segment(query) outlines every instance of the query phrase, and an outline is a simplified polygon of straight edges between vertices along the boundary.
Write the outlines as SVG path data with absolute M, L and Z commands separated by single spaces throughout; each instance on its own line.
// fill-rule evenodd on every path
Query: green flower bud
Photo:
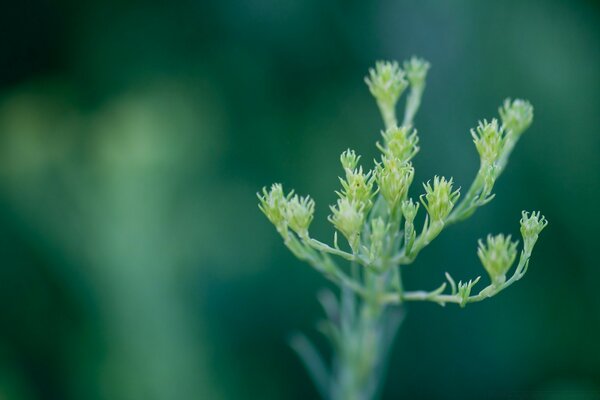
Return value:
M 480 156 L 482 166 L 483 165 L 490 165 L 495 163 L 501 155 L 504 144 L 504 137 L 502 128 L 498 126 L 498 122 L 496 119 L 492 119 L 491 123 L 486 120 L 482 122 L 480 121 L 476 129 L 471 129 L 471 134 L 477 150 Z
M 278 183 L 272 185 L 268 192 L 265 186 L 262 191 L 263 194 L 257 193 L 257 195 L 260 201 L 259 208 L 276 227 L 282 233 L 286 226 L 286 211 L 288 199 L 293 194 L 291 193 L 286 197 L 283 191 L 282 185 Z
M 524 211 L 522 213 L 522 218 L 520 221 L 521 226 L 520 230 L 524 241 L 524 252 L 529 256 L 538 238 L 540 232 L 547 226 L 548 222 L 545 218 L 540 212 L 531 212 L 530 216 L 528 212 Z
M 382 162 L 377 164 L 375 170 L 375 178 L 381 194 L 387 203 L 390 210 L 394 210 L 406 196 L 414 176 L 414 169 L 409 162 L 403 162 L 397 158 L 384 156 L 382 158 Z
M 397 62 L 378 61 L 374 69 L 372 68 L 369 69 L 369 76 L 364 79 L 371 93 L 378 102 L 395 105 L 402 93 L 406 88 L 408 84 L 405 78 L 405 73 L 399 66 Z
M 414 220 L 417 214 L 419 206 L 419 203 L 413 202 L 412 198 L 401 202 L 401 208 L 402 214 L 405 218 L 404 235 L 404 241 L 405 245 L 406 253 L 410 253 L 413 245 L 416 238 L 416 232 L 414 228 Z
M 335 206 L 330 207 L 332 214 L 328 218 L 335 228 L 345 236 L 353 250 L 355 252 L 358 248 L 360 233 L 364 223 L 365 216 L 364 205 L 354 200 L 350 200 L 347 198 L 340 198 Z
M 502 107 L 499 108 L 499 113 L 503 123 L 504 128 L 511 133 L 510 134 L 518 137 L 527 129 L 532 122 L 533 118 L 533 107 L 527 100 L 516 99 L 513 101 L 506 99 Z
M 429 63 L 423 59 L 418 58 L 413 56 L 410 60 L 404 62 L 403 67 L 406 74 L 408 80 L 411 86 L 415 87 L 424 86 L 427 74 L 430 67 Z
M 452 191 L 453 187 L 453 179 L 447 180 L 445 179 L 447 178 L 435 176 L 434 178 L 433 185 L 428 181 L 424 186 L 426 193 L 419 198 L 427 211 L 432 222 L 443 222 L 452 210 L 460 195 L 459 189 Z
M 502 233 L 496 236 L 488 235 L 486 244 L 481 240 L 477 241 L 479 245 L 477 253 L 480 260 L 494 285 L 502 285 L 506 280 L 506 274 L 512 265 L 517 255 L 517 242 L 512 242 L 510 235 L 505 237 Z
M 315 202 L 309 196 L 303 197 L 296 195 L 294 195 L 287 203 L 285 210 L 285 217 L 290 228 L 302 237 L 308 237 L 308 229 L 313 219 L 314 214 Z
M 401 207 L 402 213 L 406 221 L 406 222 L 411 224 L 413 223 L 419 208 L 419 203 L 413 202 L 413 199 L 409 199 L 402 202 Z
M 359 161 L 361 157 L 356 155 L 356 154 L 353 150 L 349 149 L 348 149 L 342 153 L 340 157 L 340 160 L 342 165 L 345 170 L 352 170 L 356 169 L 358 162 Z
M 377 146 L 383 154 L 391 158 L 396 158 L 404 162 L 410 161 L 420 149 L 417 145 L 419 140 L 416 130 L 405 127 L 398 127 L 394 126 L 381 133 L 384 139 L 384 144 L 383 146 L 377 143 Z
M 365 211 L 368 211 L 372 206 L 372 199 L 374 195 L 373 188 L 374 182 L 374 178 L 370 170 L 367 174 L 363 173 L 362 166 L 354 170 L 346 169 L 346 180 L 339 178 L 343 188 L 341 192 L 337 192 L 340 198 L 347 198 L 351 201 L 355 201 L 364 206 Z

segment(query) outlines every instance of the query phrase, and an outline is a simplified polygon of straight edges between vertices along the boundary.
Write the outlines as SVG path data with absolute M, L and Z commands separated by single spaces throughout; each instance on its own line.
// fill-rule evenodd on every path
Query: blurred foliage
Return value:
M 417 182 L 442 171 L 453 174 L 458 185 L 466 185 L 477 169 L 477 157 L 468 132 L 478 119 L 492 117 L 505 96 L 529 98 L 537 110 L 534 124 L 521 141 L 497 187 L 498 198 L 467 223 L 441 236 L 406 273 L 409 284 L 424 285 L 451 269 L 459 280 L 483 272 L 476 257 L 476 239 L 493 230 L 517 235 L 521 208 L 542 210 L 552 223 L 537 246 L 529 275 L 505 295 L 466 309 L 442 309 L 430 304 L 411 305 L 393 355 L 385 398 L 600 398 L 600 296 L 596 287 L 600 279 L 595 245 L 600 189 L 600 120 L 600 11 L 594 1 L 370 1 L 184 1 L 180 2 L 96 1 L 84 2 L 34 0 L 7 4 L 0 16 L 0 238 L 0 399 L 125 399 L 314 398 L 316 394 L 285 339 L 296 328 L 308 332 L 319 313 L 314 294 L 326 283 L 287 252 L 256 208 L 255 191 L 275 179 L 317 199 L 316 235 L 324 237 L 333 233 L 324 221 L 335 195 L 329 189 L 337 181 L 339 152 L 350 146 L 371 160 L 381 121 L 362 78 L 376 58 L 404 59 L 415 53 L 431 61 L 430 78 L 417 124 L 423 149 L 415 161 Z

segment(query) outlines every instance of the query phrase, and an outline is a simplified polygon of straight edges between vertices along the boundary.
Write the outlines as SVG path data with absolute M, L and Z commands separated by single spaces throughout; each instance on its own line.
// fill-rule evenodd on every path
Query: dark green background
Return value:
M 321 315 L 314 294 L 327 283 L 318 274 L 293 258 L 256 206 L 255 191 L 276 180 L 316 198 L 317 209 L 314 236 L 330 239 L 333 230 L 325 220 L 337 186 L 339 152 L 351 146 L 371 161 L 376 155 L 375 145 L 382 123 L 362 78 L 376 59 L 405 59 L 416 53 L 432 63 L 422 109 L 416 120 L 423 148 L 415 160 L 416 180 L 411 196 L 420 194 L 420 183 L 439 173 L 453 178 L 466 189 L 479 163 L 468 131 L 479 119 L 494 117 L 503 98 L 527 97 L 535 106 L 535 122 L 523 137 L 496 189 L 497 198 L 465 223 L 446 230 L 405 273 L 408 288 L 431 289 L 442 283 L 444 270 L 463 280 L 484 273 L 476 256 L 476 240 L 490 232 L 517 233 L 521 209 L 541 209 L 551 223 L 538 242 L 527 278 L 493 299 L 463 309 L 426 304 L 410 304 L 394 350 L 384 397 L 388 399 L 494 398 L 533 399 L 600 399 L 600 269 L 597 244 L 600 221 L 600 9 L 594 1 L 438 1 L 230 0 L 165 2 L 25 0 L 1 5 L 0 22 L 0 399 L 315 399 L 313 386 L 285 340 L 294 329 L 307 332 L 322 346 L 313 324 Z

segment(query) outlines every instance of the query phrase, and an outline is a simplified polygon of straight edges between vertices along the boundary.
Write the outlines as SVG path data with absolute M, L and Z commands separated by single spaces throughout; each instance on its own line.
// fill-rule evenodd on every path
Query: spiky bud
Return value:
M 521 228 L 520 229 L 523 238 L 524 244 L 524 250 L 526 254 L 530 254 L 536 242 L 541 231 L 547 226 L 548 222 L 545 218 L 540 212 L 531 212 L 530 216 L 529 213 L 525 211 L 522 212 L 522 217 L 520 221 Z
M 328 219 L 334 226 L 334 227 L 344 235 L 348 241 L 353 251 L 357 250 L 359 245 L 360 233 L 362 229 L 365 217 L 364 205 L 354 200 L 343 197 L 338 200 L 336 205 L 330 207 L 332 214 Z
M 530 125 L 533 119 L 533 107 L 527 100 L 516 99 L 512 101 L 510 99 L 506 99 L 502 107 L 499 108 L 499 112 L 504 128 L 512 135 L 516 137 L 520 136 Z
M 383 154 L 389 157 L 398 159 L 404 162 L 408 162 L 416 155 L 419 150 L 418 144 L 419 140 L 416 129 L 412 129 L 406 126 L 401 127 L 394 126 L 381 132 L 385 143 L 382 145 L 377 142 L 377 147 L 381 150 Z
M 502 285 L 506 280 L 506 274 L 512 265 L 517 255 L 517 242 L 511 241 L 511 236 L 506 236 L 501 234 L 494 236 L 488 234 L 486 244 L 480 239 L 478 242 L 479 245 L 477 253 L 482 264 L 490 277 L 491 281 L 494 285 Z
M 430 218 L 431 222 L 443 222 L 453 209 L 456 202 L 460 196 L 460 192 L 459 189 L 453 191 L 453 181 L 451 177 L 448 181 L 445 177 L 434 176 L 433 186 L 430 181 L 423 184 L 426 193 L 419 198 L 427 211 Z
M 501 155 L 504 143 L 503 127 L 499 127 L 497 119 L 492 119 L 489 123 L 486 119 L 482 122 L 480 121 L 476 129 L 471 129 L 471 134 L 477 150 L 480 156 L 482 166 L 483 165 L 491 165 L 495 163 Z
M 315 204 L 314 200 L 308 196 L 302 197 L 294 194 L 287 203 L 285 211 L 285 216 L 289 227 L 301 237 L 305 238 L 308 237 L 308 229 L 313 219 Z
M 374 178 L 372 172 L 363 173 L 362 167 L 353 170 L 346 169 L 346 179 L 339 178 L 343 188 L 341 192 L 337 192 L 340 198 L 347 198 L 351 201 L 354 201 L 364 206 L 364 210 L 367 211 L 372 207 L 372 199 L 375 194 L 373 190 L 374 182 Z
M 348 149 L 342 153 L 340 157 L 340 160 L 344 170 L 355 170 L 361 157 L 358 155 L 356 155 L 355 151 L 350 149 Z
M 291 192 L 287 197 L 284 194 L 282 185 L 278 183 L 274 183 L 268 192 L 266 186 L 262 190 L 262 195 L 257 193 L 260 202 L 259 205 L 260 210 L 266 215 L 270 222 L 274 224 L 281 233 L 285 230 L 286 224 L 286 213 L 287 203 L 292 194 Z
M 364 79 L 371 93 L 379 102 L 395 105 L 402 93 L 406 88 L 408 84 L 404 72 L 399 66 L 397 62 L 377 61 L 375 68 L 369 68 L 369 76 Z
M 405 199 L 406 195 L 414 177 L 414 169 L 409 162 L 403 162 L 398 158 L 383 156 L 382 162 L 377 164 L 375 170 L 375 178 L 381 194 L 387 203 L 390 210 L 395 210 L 401 201 Z
M 424 86 L 428 70 L 429 70 L 430 66 L 429 62 L 428 62 L 423 59 L 414 56 L 409 60 L 404 62 L 403 67 L 409 82 L 412 87 L 417 87 Z

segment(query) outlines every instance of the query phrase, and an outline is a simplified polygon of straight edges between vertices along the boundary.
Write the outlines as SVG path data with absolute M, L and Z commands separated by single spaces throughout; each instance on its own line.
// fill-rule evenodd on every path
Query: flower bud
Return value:
M 287 203 L 285 210 L 285 217 L 290 228 L 302 237 L 308 237 L 308 229 L 313 219 L 314 214 L 315 202 L 309 196 L 303 197 L 296 195 L 294 195 Z
M 429 63 L 423 59 L 418 58 L 413 56 L 410 60 L 404 62 L 403 67 L 409 82 L 412 87 L 417 87 L 424 86 L 427 74 L 430 67 Z
M 401 207 L 402 213 L 406 221 L 406 222 L 411 224 L 413 223 L 419 208 L 419 203 L 413 202 L 413 199 L 409 199 L 402 202 Z
M 380 192 L 386 201 L 390 210 L 394 210 L 399 203 L 404 199 L 412 182 L 414 175 L 414 169 L 409 162 L 403 162 L 397 158 L 384 156 L 381 163 L 377 164 L 375 171 L 375 176 Z
M 358 248 L 360 232 L 361 232 L 364 222 L 365 217 L 364 206 L 358 202 L 350 200 L 346 197 L 338 199 L 336 206 L 330 206 L 332 213 L 328 218 L 335 228 L 345 236 L 354 252 Z
M 364 206 L 365 211 L 368 211 L 372 206 L 372 198 L 374 195 L 373 188 L 374 182 L 374 178 L 370 170 L 367 174 L 363 173 L 362 166 L 354 170 L 346 169 L 346 180 L 339 178 L 343 188 L 342 191 L 337 193 L 342 198 L 347 197 L 350 201 L 354 201 Z
M 447 178 L 435 176 L 434 178 L 433 185 L 428 181 L 424 186 L 426 193 L 419 198 L 427 211 L 432 222 L 443 222 L 452 210 L 460 195 L 459 189 L 453 192 L 453 179 L 447 180 L 445 179 Z
M 340 157 L 340 160 L 342 165 L 345 170 L 352 170 L 356 169 L 358 162 L 359 161 L 361 157 L 356 155 L 356 154 L 353 150 L 349 149 L 348 149 L 342 153 Z
M 404 162 L 410 161 L 416 154 L 419 150 L 418 143 L 419 139 L 417 135 L 417 131 L 408 127 L 400 127 L 394 126 L 381 133 L 384 139 L 384 144 L 383 146 L 377 143 L 377 147 L 381 150 L 383 154 L 391 158 L 396 158 Z
M 406 88 L 408 84 L 405 78 L 405 73 L 399 66 L 397 62 L 378 61 L 374 69 L 369 68 L 369 76 L 364 79 L 371 93 L 378 102 L 389 104 L 393 106 L 397 103 L 398 99 Z
M 506 280 L 506 274 L 512 265 L 516 257 L 517 251 L 517 242 L 512 242 L 510 235 L 505 237 L 502 233 L 496 236 L 488 235 L 486 244 L 481 240 L 477 241 L 479 245 L 477 253 L 480 260 L 490 277 L 491 281 L 494 285 L 502 285 Z
M 405 245 L 406 253 L 410 253 L 416 237 L 416 232 L 414 228 L 414 220 L 418 211 L 419 203 L 415 203 L 411 198 L 402 202 L 401 207 L 402 214 L 405 218 L 404 237 L 404 241 Z
M 482 122 L 480 121 L 476 129 L 471 129 L 471 134 L 477 150 L 480 156 L 482 166 L 483 165 L 490 165 L 495 163 L 501 155 L 504 143 L 504 137 L 502 128 L 498 126 L 498 122 L 496 119 L 492 119 L 491 123 L 486 120 Z
M 283 191 L 282 185 L 278 183 L 272 185 L 268 192 L 265 186 L 262 191 L 263 194 L 257 193 L 257 195 L 260 201 L 259 208 L 267 217 L 271 223 L 273 223 L 280 231 L 286 226 L 286 211 L 288 199 L 291 194 L 286 197 Z
M 513 101 L 506 99 L 502 107 L 499 108 L 499 113 L 503 123 L 504 128 L 511 133 L 509 134 L 519 137 L 529 126 L 533 119 L 533 107 L 527 100 L 516 99 Z
M 530 216 L 528 212 L 524 211 L 522 213 L 522 218 L 520 221 L 521 226 L 520 230 L 524 241 L 524 252 L 529 256 L 538 238 L 540 232 L 546 227 L 548 223 L 544 216 L 541 216 L 541 212 L 531 212 Z

